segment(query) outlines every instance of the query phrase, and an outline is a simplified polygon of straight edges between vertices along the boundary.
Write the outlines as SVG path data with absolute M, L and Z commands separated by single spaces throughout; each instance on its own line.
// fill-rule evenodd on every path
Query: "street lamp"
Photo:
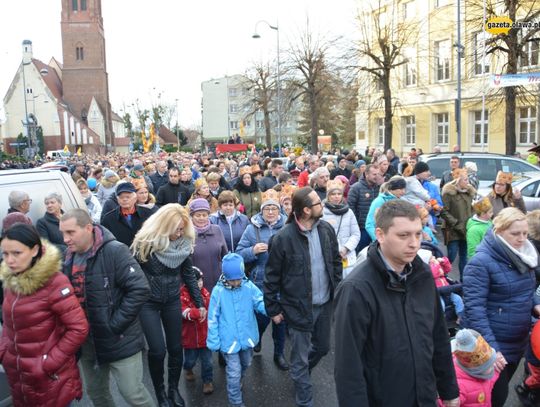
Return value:
M 282 146 L 281 142 L 282 142 L 281 114 L 281 108 L 280 69 L 280 57 L 279 34 L 279 28 L 277 24 L 275 26 L 271 24 L 264 20 L 260 20 L 256 23 L 254 33 L 251 38 L 258 39 L 262 37 L 257 33 L 257 28 L 260 23 L 264 23 L 271 29 L 276 31 L 277 41 L 277 73 L 276 84 L 277 88 L 276 95 L 278 127 L 278 154 L 281 155 Z
M 177 152 L 181 151 L 180 150 L 180 146 L 179 129 L 179 125 L 178 114 L 179 116 L 178 107 L 178 103 L 179 99 L 175 99 L 176 105 L 176 127 L 177 145 Z

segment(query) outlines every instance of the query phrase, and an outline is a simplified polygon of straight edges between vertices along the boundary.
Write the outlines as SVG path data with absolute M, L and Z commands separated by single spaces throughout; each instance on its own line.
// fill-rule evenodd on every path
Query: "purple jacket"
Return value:
M 216 225 L 211 224 L 209 228 L 206 232 L 197 232 L 194 250 L 192 258 L 194 266 L 198 267 L 202 271 L 203 275 L 204 287 L 211 293 L 221 274 L 221 269 L 222 259 L 228 252 L 226 242 L 220 227 Z

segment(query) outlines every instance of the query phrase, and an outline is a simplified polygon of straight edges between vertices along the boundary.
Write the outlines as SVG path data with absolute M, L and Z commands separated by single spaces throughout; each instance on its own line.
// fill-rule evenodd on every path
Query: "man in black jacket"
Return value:
M 116 189 L 116 195 L 118 203 L 118 207 L 108 212 L 102 219 L 101 225 L 107 228 L 114 236 L 118 241 L 123 243 L 129 247 L 132 243 L 135 236 L 142 226 L 142 225 L 154 212 L 154 210 L 136 205 L 137 196 L 135 188 L 133 184 L 126 182 L 118 185 Z
M 274 186 L 278 184 L 278 179 L 279 175 L 283 172 L 283 162 L 279 159 L 274 159 L 271 164 L 271 173 L 267 176 L 263 177 L 259 183 L 259 189 L 263 192 L 274 187 Z
M 284 319 L 288 324 L 291 343 L 290 372 L 295 385 L 296 395 L 296 405 L 301 406 L 313 406 L 310 372 L 329 351 L 333 293 L 342 276 L 342 262 L 334 229 L 330 224 L 322 220 L 323 207 L 320 198 L 312 188 L 306 187 L 295 191 L 292 198 L 292 211 L 285 226 L 270 240 L 268 260 L 265 271 L 264 288 L 264 297 L 267 313 L 277 325 Z
M 88 319 L 90 326 L 90 333 L 82 348 L 81 364 L 87 393 L 96 406 L 114 406 L 109 387 L 109 372 L 111 371 L 121 394 L 129 405 L 152 407 L 154 403 L 143 383 L 143 372 L 142 351 L 144 347 L 144 338 L 138 318 L 140 310 L 149 297 L 150 291 L 146 277 L 126 246 L 116 240 L 108 230 L 98 225 L 93 225 L 90 217 L 84 209 L 72 209 L 63 215 L 60 221 L 60 229 L 63 234 L 67 249 L 63 271 L 69 278 L 74 288 L 75 293 Z
M 422 224 L 416 208 L 408 202 L 396 199 L 385 203 L 376 214 L 376 241 L 370 245 L 366 260 L 358 265 L 342 283 L 337 291 L 335 311 L 335 383 L 340 407 L 375 406 L 435 406 L 438 394 L 446 406 L 459 406 L 459 391 L 456 380 L 448 334 L 440 301 L 429 267 L 417 256 L 422 235 Z
M 180 182 L 180 170 L 176 167 L 174 167 L 169 170 L 169 179 L 168 183 L 160 187 L 157 193 L 156 198 L 156 205 L 161 206 L 165 205 L 169 203 L 178 203 L 185 206 L 190 197 L 189 190 L 187 186 Z
M 167 161 L 161 160 L 156 163 L 156 172 L 150 176 L 150 180 L 151 180 L 153 185 L 154 191 L 157 194 L 161 186 L 167 184 L 168 180 Z

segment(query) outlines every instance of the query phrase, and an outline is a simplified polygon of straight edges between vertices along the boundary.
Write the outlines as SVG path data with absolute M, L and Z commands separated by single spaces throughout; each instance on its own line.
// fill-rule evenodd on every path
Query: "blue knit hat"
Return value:
M 225 280 L 239 280 L 244 278 L 244 262 L 242 256 L 235 253 L 229 253 L 223 257 L 222 262 L 222 270 Z

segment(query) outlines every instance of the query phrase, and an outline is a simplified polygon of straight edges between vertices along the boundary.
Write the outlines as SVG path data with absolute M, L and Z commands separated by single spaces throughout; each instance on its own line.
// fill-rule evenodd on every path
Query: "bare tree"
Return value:
M 319 126 L 319 119 L 321 107 L 324 103 L 323 93 L 329 85 L 328 79 L 331 75 L 333 60 L 330 56 L 330 51 L 337 43 L 339 39 L 331 40 L 320 37 L 311 32 L 308 21 L 305 31 L 301 34 L 297 44 L 291 44 L 290 48 L 288 52 L 287 71 L 292 77 L 291 82 L 297 91 L 296 98 L 302 97 L 306 105 L 306 111 L 309 122 L 309 130 L 311 149 L 311 153 L 316 153 L 318 149 L 318 145 L 317 141 Z
M 511 28 L 507 34 L 494 35 L 486 39 L 486 55 L 492 55 L 503 62 L 503 69 L 506 74 L 516 74 L 520 68 L 539 65 L 540 27 L 533 27 L 521 28 Z M 514 22 L 518 21 L 527 22 L 537 22 L 540 16 L 540 2 L 536 0 L 527 1 L 521 0 L 486 0 L 486 19 L 488 20 L 492 17 L 504 15 L 509 17 Z M 516 100 L 520 93 L 525 94 L 526 90 L 514 86 L 504 87 L 506 154 L 513 154 L 516 150 Z M 480 32 L 483 26 L 483 11 L 482 2 L 468 0 L 467 5 L 470 11 L 472 25 Z
M 378 0 L 373 7 L 359 14 L 357 19 L 361 36 L 348 59 L 360 59 L 360 64 L 351 64 L 350 66 L 362 72 L 369 74 L 383 94 L 384 116 L 384 150 L 392 147 L 394 101 L 392 96 L 391 75 L 399 67 L 410 62 L 404 54 L 404 48 L 415 44 L 418 30 L 417 24 L 413 21 L 400 22 L 398 15 L 401 3 L 396 0 L 392 0 L 391 4 L 387 1 Z

